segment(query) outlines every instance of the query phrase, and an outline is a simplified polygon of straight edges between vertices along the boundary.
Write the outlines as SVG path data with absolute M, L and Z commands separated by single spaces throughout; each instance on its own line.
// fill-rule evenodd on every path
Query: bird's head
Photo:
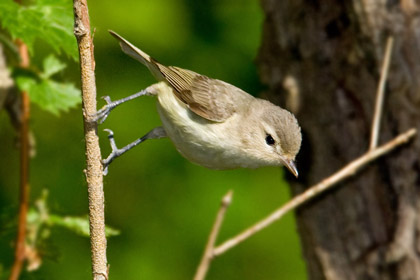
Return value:
M 268 165 L 277 166 L 282 165 L 286 166 L 293 175 L 298 176 L 298 172 L 294 162 L 296 156 L 300 149 L 302 139 L 300 127 L 295 116 L 291 113 L 267 101 L 260 99 L 256 99 L 248 114 L 246 124 L 247 122 L 245 141 L 247 148 L 247 152 L 251 153 L 260 161 L 260 165 Z

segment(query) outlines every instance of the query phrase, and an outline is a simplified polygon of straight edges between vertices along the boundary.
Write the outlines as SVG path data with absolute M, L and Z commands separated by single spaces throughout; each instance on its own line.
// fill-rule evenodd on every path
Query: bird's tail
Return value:
M 155 60 L 147 54 L 141 50 L 136 47 L 117 33 L 111 30 L 109 30 L 110 34 L 119 40 L 122 51 L 131 57 L 139 61 L 147 67 L 155 77 L 155 78 L 159 80 L 163 80 L 165 79 L 161 72 L 160 67 L 161 65 Z

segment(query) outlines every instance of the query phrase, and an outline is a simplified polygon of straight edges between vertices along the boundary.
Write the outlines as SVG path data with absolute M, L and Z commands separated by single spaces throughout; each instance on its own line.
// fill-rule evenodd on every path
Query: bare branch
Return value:
M 219 211 L 217 215 L 211 232 L 201 261 L 196 273 L 194 280 L 201 280 L 205 279 L 206 274 L 208 270 L 210 264 L 214 256 L 213 254 L 214 246 L 224 218 L 226 211 L 230 204 L 232 200 L 233 191 L 231 190 L 223 197 Z
M 25 252 L 26 231 L 27 219 L 27 214 L 29 206 L 29 159 L 30 155 L 29 134 L 30 101 L 28 93 L 24 91 L 21 93 L 22 95 L 20 129 L 20 190 L 18 224 L 17 237 L 15 247 L 15 258 L 13 263 L 9 280 L 17 280 L 20 274 L 26 257 Z M 23 68 L 29 68 L 30 64 L 29 55 L 27 47 L 22 41 L 18 40 L 17 42 L 20 58 L 20 66 Z
M 337 172 L 315 185 L 311 187 L 303 193 L 298 195 L 268 216 L 259 222 L 215 248 L 213 252 L 213 256 L 218 256 L 224 253 L 274 222 L 278 220 L 287 213 L 303 204 L 318 195 L 333 187 L 338 183 L 351 176 L 356 174 L 357 171 L 370 162 L 388 153 L 397 147 L 407 142 L 416 135 L 417 130 L 413 128 L 396 137 L 387 143 L 377 148 L 372 149 L 357 159 L 353 161 Z
M 380 121 L 382 113 L 383 104 L 385 87 L 386 82 L 389 70 L 390 63 L 393 44 L 393 37 L 388 37 L 387 42 L 386 49 L 381 70 L 381 75 L 380 80 L 377 91 L 374 116 L 372 124 L 370 144 L 369 149 L 371 150 L 377 147 L 378 140 L 380 127 Z
M 96 112 L 96 87 L 94 70 L 95 66 L 93 51 L 93 44 L 90 32 L 90 26 L 88 8 L 86 0 L 74 0 L 74 15 L 75 19 L 74 32 L 78 43 L 80 63 L 83 106 L 84 128 L 85 132 L 86 156 L 87 167 L 85 172 L 88 187 L 89 205 L 90 236 L 91 244 L 93 279 L 98 280 L 108 279 L 108 274 L 106 252 L 107 242 L 105 234 L 104 195 L 103 188 L 103 168 L 101 162 L 101 156 L 97 131 L 97 123 L 92 119 Z

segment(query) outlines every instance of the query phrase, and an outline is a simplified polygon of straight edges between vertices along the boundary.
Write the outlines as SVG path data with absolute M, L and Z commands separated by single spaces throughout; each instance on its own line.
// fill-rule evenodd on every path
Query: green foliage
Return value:
M 54 55 L 50 55 L 43 61 L 43 72 L 37 77 L 26 75 L 17 76 L 16 80 L 17 84 L 20 89 L 28 92 L 31 100 L 45 110 L 57 115 L 62 111 L 67 111 L 80 103 L 81 99 L 80 91 L 70 83 L 63 83 L 55 81 L 51 77 L 62 70 L 67 66 L 59 60 Z
M 83 217 L 63 216 L 54 215 L 50 215 L 49 222 L 53 225 L 60 226 L 70 230 L 75 233 L 88 238 L 90 233 L 88 216 Z M 105 231 L 107 237 L 116 236 L 120 234 L 120 231 L 111 227 L 106 226 Z
M 78 55 L 76 41 L 72 31 L 73 27 L 72 1 L 64 0 L 37 0 L 26 6 L 19 5 L 12 0 L 0 0 L 0 18 L 3 28 L 7 29 L 14 39 L 18 38 L 27 44 L 29 50 L 33 53 L 35 39 L 39 38 L 47 43 L 57 52 L 63 51 L 75 60 L 78 60 Z
M 43 66 L 44 72 L 41 76 L 42 78 L 47 79 L 49 78 L 55 74 L 63 70 L 66 66 L 67 65 L 63 63 L 54 56 L 53 55 L 49 55 L 43 62 Z
M 48 206 L 48 190 L 43 190 L 40 198 L 35 201 L 35 207 L 31 207 L 28 212 L 27 218 L 26 235 L 26 251 L 31 253 L 26 253 L 27 269 L 28 271 L 37 270 L 42 264 L 44 258 L 56 259 L 59 253 L 52 242 L 51 234 L 54 227 L 62 227 L 71 231 L 72 232 L 85 237 L 89 237 L 89 224 L 88 217 L 61 216 L 59 215 L 50 213 L 50 210 Z M 106 231 L 107 237 L 118 235 L 119 231 L 107 226 Z M 2 267 L 0 263 L 0 278 L 1 280 Z
M 35 207 L 29 210 L 27 219 L 29 231 L 28 237 L 35 236 L 38 238 L 44 239 L 49 237 L 49 229 L 55 226 L 63 227 L 77 234 L 85 237 L 89 237 L 89 221 L 88 216 L 81 217 L 73 216 L 63 216 L 56 214 L 51 214 L 47 203 L 48 195 L 47 190 L 43 190 L 41 197 L 35 202 Z M 120 234 L 120 231 L 111 227 L 106 226 L 106 233 L 107 237 L 116 236 Z M 29 240 L 29 243 L 37 243 L 37 241 L 33 240 Z M 32 229 L 36 229 L 32 231 L 37 233 L 35 234 L 30 234 Z
M 36 39 L 40 39 L 50 45 L 56 53 L 60 53 L 62 51 L 76 61 L 78 56 L 76 41 L 72 31 L 73 27 L 72 2 L 67 0 L 39 0 L 31 1 L 26 5 L 22 5 L 17 3 L 12 0 L 2 0 L 0 3 L 0 20 L 3 28 L 7 30 L 14 39 L 18 38 L 26 44 L 33 54 L 34 44 Z M 58 82 L 51 77 L 64 69 L 66 65 L 54 56 L 50 54 L 43 62 L 43 72 L 39 74 L 32 73 L 29 75 L 20 73 L 16 77 L 16 82 L 19 88 L 28 92 L 31 100 L 43 109 L 56 115 L 63 111 L 67 111 L 72 108 L 81 103 L 80 91 L 70 83 Z

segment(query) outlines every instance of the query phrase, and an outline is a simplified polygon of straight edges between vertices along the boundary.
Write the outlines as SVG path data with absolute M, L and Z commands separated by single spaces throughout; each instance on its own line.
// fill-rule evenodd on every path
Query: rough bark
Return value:
M 387 87 L 379 144 L 412 127 L 420 128 L 420 40 L 419 1 L 411 0 L 390 1 L 370 0 L 337 1 L 265 0 L 262 4 L 265 15 L 263 39 L 259 60 L 261 80 L 269 86 L 269 98 L 295 111 L 304 133 L 303 148 L 298 158 L 299 180 L 292 183 L 292 192 L 298 193 L 332 173 L 368 149 L 375 96 L 386 39 L 390 35 L 394 36 L 395 41 Z M 416 138 L 411 144 L 400 149 L 372 165 L 356 177 L 345 182 L 338 188 L 307 204 L 296 213 L 304 254 L 310 279 L 420 279 L 420 214 L 420 139 Z
M 101 161 L 101 154 L 97 132 L 97 122 L 93 120 L 96 112 L 96 89 L 95 70 L 94 47 L 90 30 L 91 29 L 87 2 L 86 0 L 74 0 L 73 4 L 74 12 L 74 34 L 77 40 L 79 53 L 81 80 L 82 100 L 85 141 L 86 168 L 85 172 L 88 190 L 91 251 L 92 269 L 92 275 L 94 280 L 107 280 L 109 272 L 106 253 L 107 245 L 107 241 L 105 233 L 105 197 L 103 185 L 103 167 Z

